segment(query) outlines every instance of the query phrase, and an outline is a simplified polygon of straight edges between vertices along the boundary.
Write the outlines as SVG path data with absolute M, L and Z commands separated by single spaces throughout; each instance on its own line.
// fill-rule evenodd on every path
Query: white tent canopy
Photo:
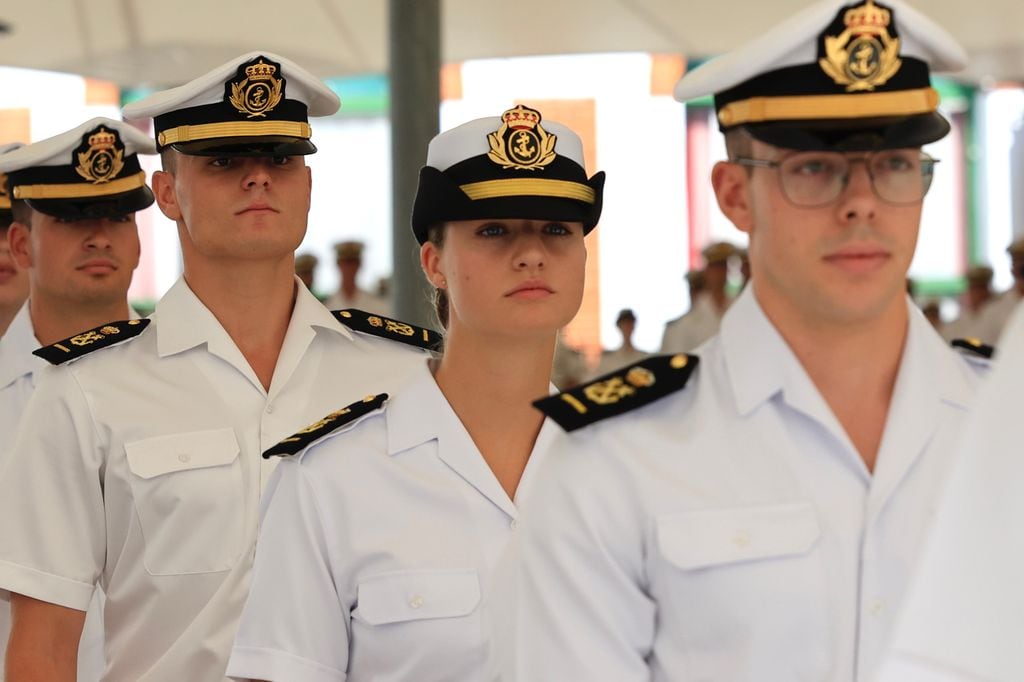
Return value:
M 78 73 L 131 87 L 175 85 L 250 49 L 265 49 L 287 55 L 323 77 L 385 72 L 387 65 L 387 0 L 171 0 L 163 3 L 152 0 L 24 0 L 4 3 L 0 10 L 0 22 L 9 25 L 9 33 L 0 35 L 0 64 Z M 691 58 L 711 56 L 741 43 L 805 4 L 808 0 L 702 0 L 514 0 L 442 0 L 442 57 L 447 62 L 476 58 L 568 53 L 635 51 L 678 53 Z M 968 79 L 1024 80 L 1024 4 L 1018 0 L 910 0 L 958 37 L 972 55 Z

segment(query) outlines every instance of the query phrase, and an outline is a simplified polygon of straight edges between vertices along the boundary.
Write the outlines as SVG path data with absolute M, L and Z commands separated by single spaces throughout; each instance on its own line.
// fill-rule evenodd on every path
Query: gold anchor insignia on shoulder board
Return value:
M 505 169 L 526 170 L 541 170 L 557 157 L 554 150 L 557 137 L 547 132 L 540 124 L 542 118 L 539 111 L 522 105 L 503 112 L 501 126 L 497 131 L 488 134 L 489 151 L 488 158 Z
M 94 184 L 102 184 L 115 178 L 122 171 L 124 164 L 123 159 L 124 149 L 119 139 L 116 131 L 111 131 L 100 125 L 86 140 L 87 149 L 83 151 L 76 151 L 74 168 L 77 174 L 86 180 Z
M 264 117 L 276 107 L 283 95 L 283 80 L 275 76 L 279 69 L 279 65 L 266 61 L 263 57 L 259 57 L 255 62 L 244 67 L 245 77 L 238 81 L 230 82 L 231 92 L 229 100 L 236 110 L 250 118 Z
M 892 22 L 892 11 L 875 4 L 873 0 L 868 0 L 864 4 L 848 9 L 843 16 L 844 30 L 837 36 L 824 35 L 823 39 L 826 57 L 819 60 L 819 65 L 837 84 L 846 86 L 846 92 L 871 91 L 889 81 L 901 68 L 902 62 L 899 57 L 900 39 L 890 34 L 889 29 Z

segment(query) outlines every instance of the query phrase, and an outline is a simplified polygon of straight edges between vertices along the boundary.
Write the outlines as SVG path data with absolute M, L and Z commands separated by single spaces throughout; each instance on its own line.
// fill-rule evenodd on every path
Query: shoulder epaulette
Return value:
M 700 359 L 695 355 L 676 354 L 652 356 L 558 394 L 535 401 L 533 405 L 558 424 L 566 431 L 572 431 L 595 422 L 618 415 L 651 403 L 684 387 L 698 364 Z
M 955 339 L 951 342 L 951 346 L 972 355 L 978 356 L 987 359 L 992 359 L 995 353 L 995 347 L 982 343 L 979 339 L 973 338 L 963 338 L 961 339 Z
M 355 309 L 336 310 L 331 312 L 341 323 L 353 330 L 430 350 L 440 350 L 443 338 L 441 334 L 430 329 L 416 326 L 379 315 Z
M 150 323 L 150 319 L 133 319 L 129 320 L 111 322 L 104 325 L 68 338 L 48 346 L 39 348 L 32 353 L 56 366 L 83 356 L 96 350 L 116 345 L 139 335 Z
M 388 398 L 387 392 L 376 395 L 371 395 L 346 407 L 331 413 L 280 442 L 263 453 L 262 458 L 267 459 L 274 456 L 287 456 L 294 455 L 302 451 L 314 442 L 343 426 L 352 422 L 359 418 L 380 408 Z

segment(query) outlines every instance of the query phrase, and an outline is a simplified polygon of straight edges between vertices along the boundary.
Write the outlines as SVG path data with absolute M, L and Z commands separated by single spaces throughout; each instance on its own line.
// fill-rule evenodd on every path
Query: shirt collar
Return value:
M 784 390 L 788 402 L 823 402 L 805 370 L 781 335 L 763 312 L 749 285 L 724 316 L 719 340 L 739 413 L 747 414 L 779 392 Z M 894 397 L 913 386 L 917 398 L 924 399 L 928 396 L 962 407 L 972 404 L 975 390 L 968 377 L 969 373 L 956 353 L 950 350 L 908 297 L 908 331 L 894 390 Z M 818 395 L 817 401 L 811 401 L 812 394 Z
M 214 315 L 199 299 L 182 276 L 158 302 L 153 317 L 156 322 L 158 353 L 161 358 L 205 344 L 224 342 L 228 335 Z M 289 331 L 301 327 L 315 327 L 329 330 L 351 340 L 352 335 L 308 290 L 296 276 L 295 281 L 297 294 L 289 325 Z

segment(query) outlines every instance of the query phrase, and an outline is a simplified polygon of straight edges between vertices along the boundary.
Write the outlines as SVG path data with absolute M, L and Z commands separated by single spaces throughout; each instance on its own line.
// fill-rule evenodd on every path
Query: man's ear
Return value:
M 157 204 L 166 217 L 177 222 L 182 219 L 182 213 L 178 204 L 175 186 L 175 179 L 174 175 L 166 171 L 161 170 L 153 172 L 151 182 L 153 191 Z
M 19 221 L 13 221 L 8 228 L 6 236 L 12 256 L 18 268 L 22 270 L 26 270 L 32 267 L 32 257 L 31 250 L 29 246 L 30 236 L 30 231 L 28 227 Z
M 740 230 L 749 234 L 753 225 L 753 215 L 749 192 L 751 175 L 746 168 L 737 164 L 723 161 L 715 164 L 711 173 L 712 184 L 718 204 L 723 214 Z

